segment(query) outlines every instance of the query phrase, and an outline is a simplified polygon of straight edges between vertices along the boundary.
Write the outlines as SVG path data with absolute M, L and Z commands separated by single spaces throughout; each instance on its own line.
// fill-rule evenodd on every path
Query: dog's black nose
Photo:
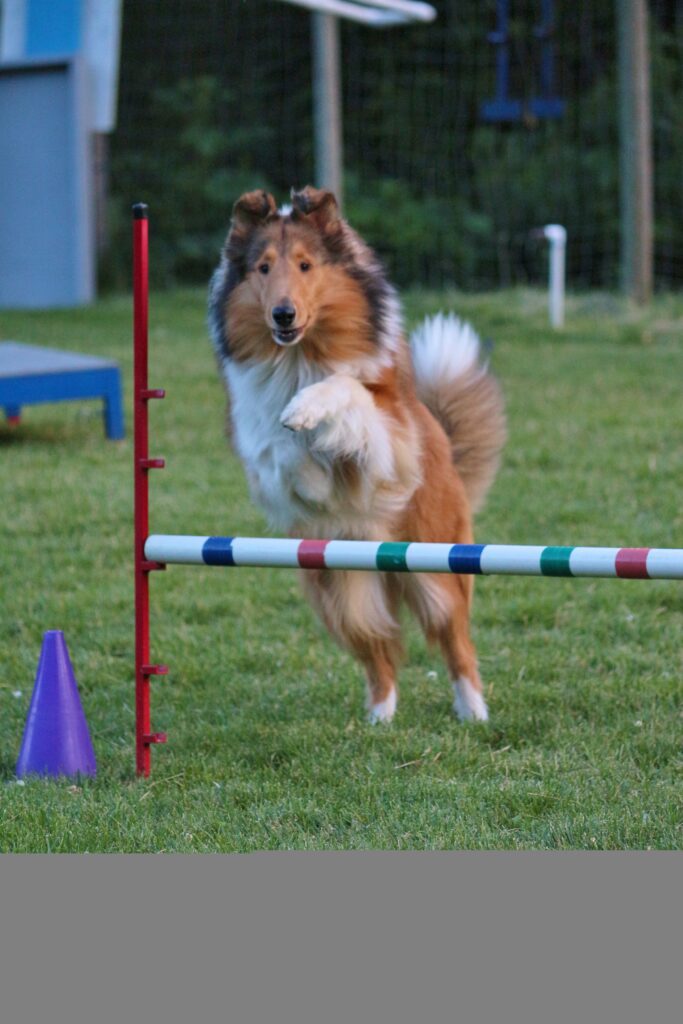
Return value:
M 291 326 L 294 321 L 296 314 L 295 309 L 290 305 L 283 304 L 274 308 L 272 312 L 273 319 L 278 327 L 286 328 Z

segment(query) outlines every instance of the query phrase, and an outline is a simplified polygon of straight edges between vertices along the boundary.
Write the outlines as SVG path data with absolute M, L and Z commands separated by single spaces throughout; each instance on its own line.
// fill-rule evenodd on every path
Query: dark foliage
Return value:
M 377 249 L 397 282 L 478 287 L 541 280 L 546 254 L 529 233 L 534 226 L 557 220 L 569 229 L 568 274 L 573 286 L 614 286 L 618 277 L 619 224 L 615 4 L 588 0 L 556 0 L 555 88 L 566 104 L 563 118 L 541 121 L 527 114 L 518 122 L 492 125 L 481 120 L 480 105 L 495 93 L 495 54 L 486 34 L 495 26 L 495 4 L 489 0 L 436 0 L 439 16 L 435 24 L 376 31 L 347 23 L 342 28 L 346 186 L 345 213 Z M 249 188 L 268 187 L 283 201 L 291 188 L 313 181 L 311 42 L 307 13 L 275 0 L 125 1 L 120 116 L 112 147 L 111 249 L 105 270 L 109 279 L 121 282 L 126 264 L 129 203 L 141 197 L 150 203 L 153 220 L 153 272 L 158 281 L 204 281 L 215 263 L 235 197 Z M 653 0 L 651 7 L 652 82 L 656 165 L 656 279 L 661 286 L 683 282 L 683 210 L 683 1 Z M 517 0 L 510 7 L 511 94 L 528 103 L 539 88 L 540 45 L 533 31 L 540 18 L 540 2 Z

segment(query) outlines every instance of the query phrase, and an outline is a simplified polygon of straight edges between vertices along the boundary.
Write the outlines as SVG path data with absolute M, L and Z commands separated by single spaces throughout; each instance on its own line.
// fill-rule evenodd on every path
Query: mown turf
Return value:
M 168 746 L 154 749 L 151 779 L 134 778 L 131 441 L 106 443 L 96 402 L 28 408 L 20 430 L 0 424 L 0 537 L 0 850 L 9 851 L 245 851 L 269 848 L 676 848 L 681 846 L 681 653 L 683 649 L 683 589 L 675 582 L 493 578 L 478 580 L 473 626 L 491 710 L 491 725 L 462 726 L 453 719 L 444 667 L 411 625 L 398 716 L 388 729 L 364 724 L 362 677 L 353 662 L 328 639 L 301 598 L 294 572 L 173 567 L 153 577 L 153 658 L 170 664 L 170 674 L 153 682 L 153 728 L 169 732 Z M 479 542 L 683 547 L 682 300 L 663 296 L 644 314 L 602 293 L 571 299 L 564 332 L 549 331 L 543 295 L 517 291 L 479 296 L 412 294 L 407 297 L 408 320 L 438 308 L 455 308 L 494 342 L 492 361 L 507 394 L 511 432 L 504 467 L 476 528 Z M 241 469 L 223 441 L 223 397 L 204 330 L 204 296 L 188 291 L 152 296 L 150 385 L 167 387 L 168 399 L 151 407 L 152 455 L 165 455 L 168 469 L 152 476 L 152 529 L 159 532 L 257 534 L 265 530 L 261 515 L 249 503 Z M 97 780 L 15 783 L 14 770 L 44 630 L 65 631 L 98 758 Z M 127 410 L 131 394 L 130 300 L 116 297 L 82 311 L 0 314 L 0 337 L 115 356 L 125 371 Z

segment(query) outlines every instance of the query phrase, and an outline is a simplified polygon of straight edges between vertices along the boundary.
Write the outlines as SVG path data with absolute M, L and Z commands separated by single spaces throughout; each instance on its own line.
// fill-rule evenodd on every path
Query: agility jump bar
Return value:
M 188 564 L 233 567 L 238 566 L 378 571 L 566 577 L 595 577 L 641 579 L 683 579 L 683 549 L 578 547 L 389 542 L 167 535 L 151 535 L 145 540 L 145 559 L 156 564 Z

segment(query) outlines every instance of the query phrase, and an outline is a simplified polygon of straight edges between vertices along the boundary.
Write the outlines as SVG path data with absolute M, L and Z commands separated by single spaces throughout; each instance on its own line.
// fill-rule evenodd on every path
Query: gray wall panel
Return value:
M 83 68 L 77 57 L 0 65 L 0 307 L 43 307 L 81 304 L 93 300 L 95 289 L 95 265 L 90 147 L 87 116 L 87 100 Z

